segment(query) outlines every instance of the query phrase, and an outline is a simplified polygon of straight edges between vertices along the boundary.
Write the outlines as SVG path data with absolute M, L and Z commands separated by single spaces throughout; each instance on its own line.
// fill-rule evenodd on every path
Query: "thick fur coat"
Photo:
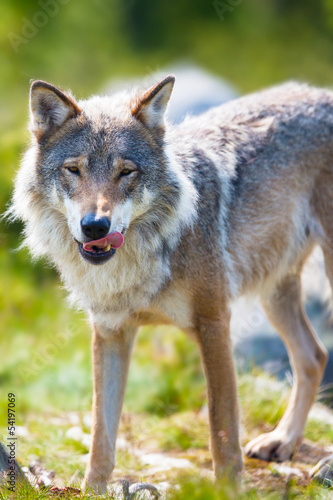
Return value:
M 301 84 L 290 83 L 230 102 L 176 126 L 165 124 L 164 115 L 175 79 L 170 75 L 149 90 L 128 92 L 76 102 L 71 95 L 41 81 L 32 83 L 30 100 L 32 143 L 24 158 L 16 180 L 11 214 L 25 222 L 25 242 L 34 256 L 46 255 L 57 267 L 74 303 L 88 312 L 93 326 L 94 405 L 93 410 L 93 443 L 85 483 L 96 491 L 103 492 L 114 465 L 115 444 L 131 349 L 137 327 L 150 323 L 173 323 L 195 337 L 199 347 L 207 381 L 212 453 L 215 471 L 218 476 L 230 470 L 236 475 L 241 471 L 242 461 L 238 431 L 238 410 L 235 377 L 229 333 L 230 301 L 245 293 L 259 293 L 268 315 L 288 347 L 295 378 L 288 408 L 277 429 L 250 442 L 246 449 L 247 455 L 280 460 L 289 459 L 302 438 L 305 422 L 323 372 L 327 355 L 309 323 L 301 302 L 300 275 L 303 264 L 317 242 L 323 247 L 328 277 L 333 285 L 333 165 L 333 93 Z M 92 222 L 88 229 L 95 231 L 103 220 L 107 225 L 106 239 L 121 234 L 125 243 L 119 248 L 102 247 L 101 239 L 87 237 L 83 221 L 88 214 Z M 95 248 L 87 252 L 87 242 L 96 240 Z

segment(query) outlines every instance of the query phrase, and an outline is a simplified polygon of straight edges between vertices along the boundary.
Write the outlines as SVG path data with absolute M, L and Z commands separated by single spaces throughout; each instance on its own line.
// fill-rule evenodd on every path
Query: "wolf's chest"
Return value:
M 106 308 L 99 308 L 89 309 L 94 323 L 111 329 L 115 327 L 121 326 L 125 323 L 129 323 L 136 326 L 141 326 L 149 324 L 172 324 L 184 329 L 188 329 L 193 327 L 192 306 L 189 295 L 183 287 L 178 284 L 171 284 L 161 290 L 149 288 L 144 284 L 138 294 L 133 290 L 125 297 L 119 297 Z
M 155 257 L 147 257 L 138 259 L 135 254 L 128 256 L 123 255 L 119 252 L 117 256 L 104 266 L 92 266 L 79 260 L 75 266 L 62 266 L 61 271 L 63 280 L 70 294 L 70 301 L 77 305 L 81 308 L 92 313 L 94 317 L 99 318 L 100 322 L 110 324 L 110 321 L 117 325 L 123 322 L 124 318 L 139 310 L 146 309 L 150 304 L 170 275 L 169 264 L 161 258 Z
M 191 327 L 192 320 L 191 307 L 187 291 L 178 283 L 173 283 L 170 274 L 170 267 L 168 262 L 161 258 L 147 258 L 138 260 L 133 257 L 132 261 L 124 258 L 120 258 L 106 266 L 86 266 L 85 269 L 73 268 L 62 269 L 62 276 L 70 295 L 70 300 L 83 309 L 89 312 L 94 322 L 108 328 L 115 328 L 119 327 L 129 320 L 139 325 L 151 323 L 171 323 L 183 328 Z

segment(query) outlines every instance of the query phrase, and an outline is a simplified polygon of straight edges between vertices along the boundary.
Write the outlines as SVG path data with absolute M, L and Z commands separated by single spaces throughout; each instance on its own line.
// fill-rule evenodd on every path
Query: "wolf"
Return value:
M 86 311 L 92 324 L 93 404 L 92 446 L 84 482 L 85 488 L 103 494 L 115 463 L 115 445 L 132 347 L 138 327 L 148 324 L 173 324 L 184 330 L 197 342 L 207 383 L 211 452 L 216 476 L 230 475 L 238 477 L 242 469 L 236 378 L 229 331 L 230 305 L 240 294 L 258 294 L 267 315 L 287 346 L 294 375 L 292 391 L 286 412 L 274 431 L 258 436 L 245 447 L 248 457 L 281 461 L 290 459 L 302 439 L 305 423 L 325 367 L 327 353 L 310 324 L 302 304 L 300 275 L 304 264 L 317 243 L 323 248 L 328 279 L 333 283 L 333 93 L 298 83 L 288 83 L 235 100 L 210 110 L 199 117 L 188 117 L 176 127 L 168 123 L 165 114 L 175 81 L 174 75 L 168 75 L 152 87 L 121 92 L 111 96 L 96 96 L 78 102 L 71 94 L 43 81 L 33 81 L 30 93 L 30 127 L 32 140 L 17 175 L 10 214 L 24 222 L 25 242 L 33 256 L 47 256 L 57 268 L 74 304 Z M 318 467 L 326 475 L 333 462 L 332 456 Z

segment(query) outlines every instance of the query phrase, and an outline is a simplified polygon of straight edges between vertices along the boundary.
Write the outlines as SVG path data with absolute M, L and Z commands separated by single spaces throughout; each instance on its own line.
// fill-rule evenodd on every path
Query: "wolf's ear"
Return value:
M 174 75 L 169 75 L 146 91 L 138 100 L 132 108 L 132 115 L 144 123 L 147 127 L 157 131 L 164 131 L 164 114 L 174 85 L 175 79 Z
M 45 135 L 52 133 L 55 130 L 60 127 L 69 119 L 78 115 L 81 111 L 73 99 L 68 96 L 55 87 L 43 81 L 34 81 L 31 86 L 30 93 L 30 107 L 32 131 L 39 142 Z

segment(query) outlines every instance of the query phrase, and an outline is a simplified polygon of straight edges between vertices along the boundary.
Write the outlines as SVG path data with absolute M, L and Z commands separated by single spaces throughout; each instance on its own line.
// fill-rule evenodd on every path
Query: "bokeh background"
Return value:
M 192 65 L 224 80 L 236 95 L 248 92 L 289 79 L 296 79 L 327 87 L 333 87 L 333 0 L 165 0 L 2 0 L 0 11 L 0 213 L 4 212 L 10 198 L 13 179 L 29 137 L 26 127 L 28 119 L 28 92 L 31 79 L 43 79 L 65 89 L 70 88 L 78 98 L 82 98 L 112 87 L 115 81 L 130 79 L 151 79 L 166 68 Z M 21 225 L 2 222 L 0 230 L 0 378 L 1 396 L 10 392 L 17 393 L 20 423 L 24 422 L 30 412 L 57 408 L 74 411 L 89 410 L 91 403 L 90 331 L 83 314 L 66 307 L 65 293 L 54 270 L 44 262 L 32 262 L 26 250 L 19 250 Z M 205 404 L 204 382 L 196 349 L 184 335 L 173 328 L 144 328 L 140 335 L 135 349 L 124 410 L 164 415 L 201 407 Z M 322 306 L 324 299 L 320 297 L 311 304 L 318 318 L 317 325 L 327 336 L 331 331 L 328 317 Z M 254 320 L 246 320 L 247 332 L 258 325 Z M 5 422 L 6 404 L 1 401 L 1 420 Z M 308 283 L 309 291 L 316 276 L 311 273 Z M 194 79 L 188 82 L 189 90 L 197 85 Z M 242 368 L 251 369 L 251 363 L 247 359 Z M 238 319 L 242 314 L 242 308 L 237 308 Z M 264 347 L 263 356 L 271 348 Z M 259 328 L 266 329 L 262 320 Z

